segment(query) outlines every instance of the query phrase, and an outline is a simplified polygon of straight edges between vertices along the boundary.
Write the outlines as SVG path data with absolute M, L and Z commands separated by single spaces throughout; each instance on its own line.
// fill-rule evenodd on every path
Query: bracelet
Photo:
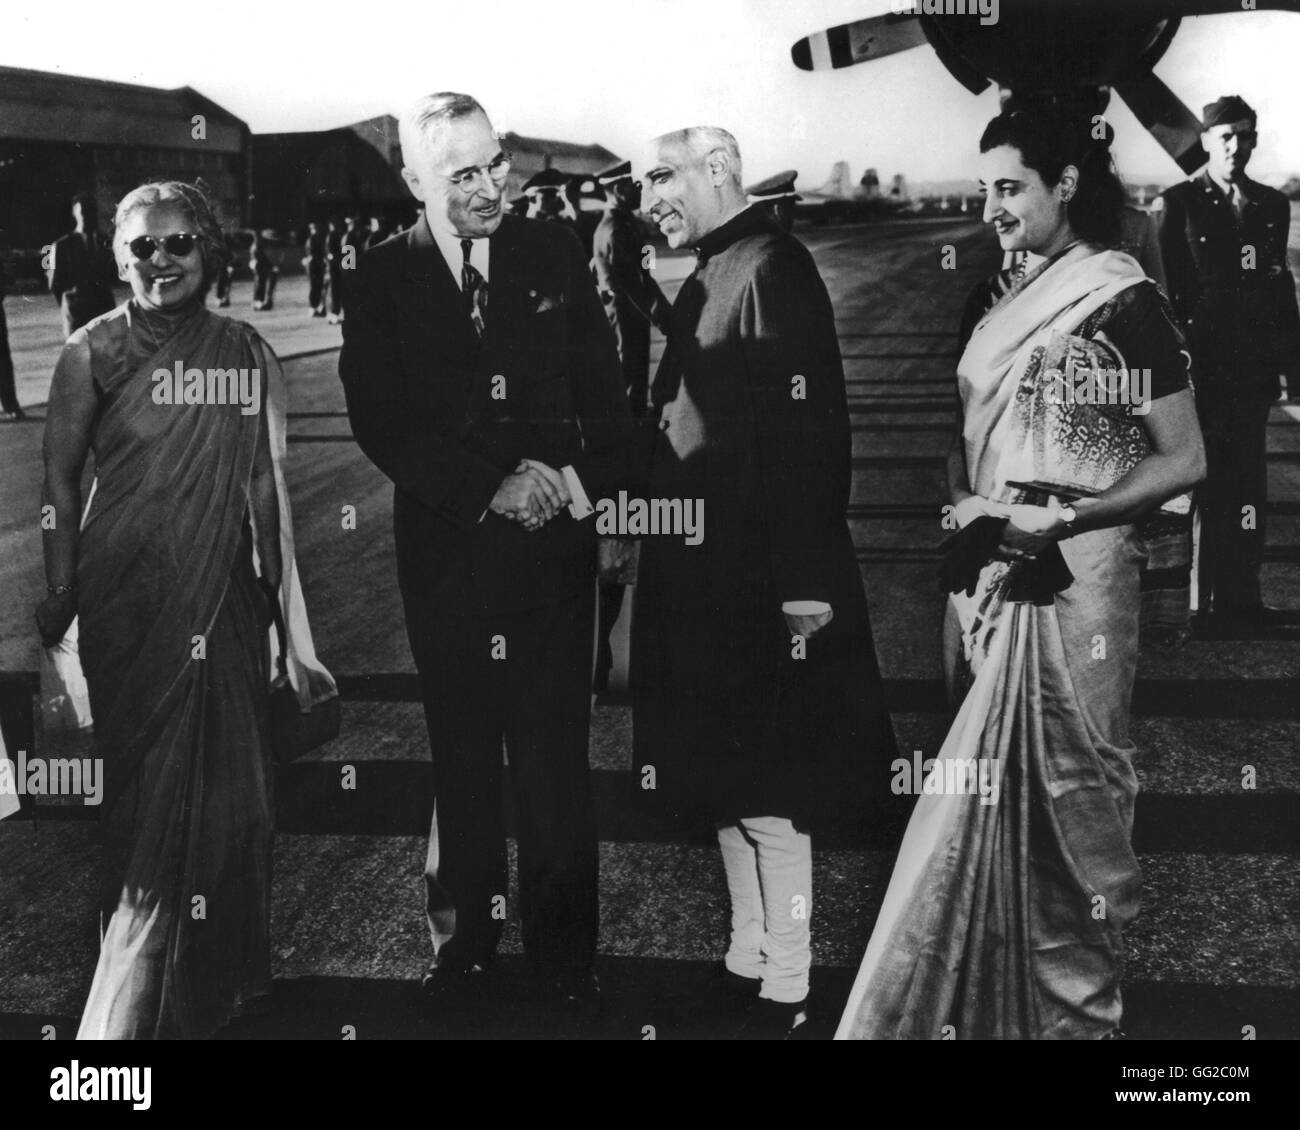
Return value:
M 47 593 L 52 596 L 57 596 L 74 593 L 76 592 L 77 587 L 75 582 L 71 584 L 51 586 L 47 586 Z

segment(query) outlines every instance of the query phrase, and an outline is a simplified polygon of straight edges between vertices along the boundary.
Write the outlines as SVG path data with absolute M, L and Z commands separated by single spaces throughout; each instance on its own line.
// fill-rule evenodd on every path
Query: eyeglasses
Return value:
M 160 246 L 171 256 L 181 258 L 189 255 L 194 249 L 200 237 L 194 233 L 174 233 L 157 240 L 153 236 L 144 235 L 129 241 L 127 246 L 136 259 L 143 261 L 151 258 Z
M 512 166 L 512 155 L 503 150 L 493 161 L 486 165 L 463 170 L 448 178 L 455 187 L 465 194 L 469 195 L 482 188 L 484 174 L 495 185 L 503 184 Z

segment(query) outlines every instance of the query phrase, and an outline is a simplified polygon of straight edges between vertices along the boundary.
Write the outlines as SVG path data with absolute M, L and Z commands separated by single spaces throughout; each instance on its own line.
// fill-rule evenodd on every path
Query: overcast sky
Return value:
M 476 5 L 443 0 L 292 3 L 281 0 L 211 0 L 146 8 L 73 0 L 8 2 L 0 45 L 0 63 L 161 86 L 191 85 L 244 119 L 255 132 L 327 128 L 400 108 L 411 96 L 439 89 L 465 90 L 483 100 L 499 129 L 577 141 L 598 141 L 619 154 L 630 154 L 642 139 L 686 124 L 722 124 L 738 135 L 749 181 L 794 166 L 804 188 L 822 184 L 835 160 L 848 159 L 855 182 L 869 164 L 885 179 L 900 171 L 913 181 L 967 177 L 981 126 L 997 110 L 994 90 L 973 97 L 948 76 L 928 46 L 838 72 L 808 75 L 790 63 L 790 44 L 810 32 L 890 10 L 889 0 L 563 0 L 481 0 Z M 1275 183 L 1300 168 L 1300 98 L 1296 95 L 1300 50 L 1300 14 L 1250 12 L 1187 20 L 1156 72 L 1195 110 L 1222 93 L 1239 92 L 1260 111 L 1262 137 L 1251 173 Z M 1118 131 L 1117 157 L 1127 178 L 1171 182 L 1181 174 L 1116 98 L 1108 115 Z

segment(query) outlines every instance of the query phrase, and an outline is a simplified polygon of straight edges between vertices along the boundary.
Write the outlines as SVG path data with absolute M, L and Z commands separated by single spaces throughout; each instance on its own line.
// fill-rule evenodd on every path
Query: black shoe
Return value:
M 1128 1036 L 1123 1030 L 1117 1027 L 1113 1029 L 1101 1037 L 1102 1040 L 1127 1040 Z
M 433 1008 L 439 1011 L 468 1002 L 481 994 L 487 970 L 487 962 L 473 963 L 455 963 L 435 958 L 422 979 L 420 992 L 425 1009 Z
M 752 1001 L 736 1034 L 736 1039 L 757 1040 L 787 1040 L 792 1038 L 797 1029 L 808 1021 L 807 999 L 794 1003 L 777 1002 L 761 997 Z
M 743 977 L 730 971 L 722 961 L 711 967 L 693 988 L 690 1000 L 683 1010 L 687 1019 L 696 1022 L 720 1022 L 725 1025 L 734 1026 L 742 1022 L 751 1004 L 757 1000 L 761 987 L 761 979 Z

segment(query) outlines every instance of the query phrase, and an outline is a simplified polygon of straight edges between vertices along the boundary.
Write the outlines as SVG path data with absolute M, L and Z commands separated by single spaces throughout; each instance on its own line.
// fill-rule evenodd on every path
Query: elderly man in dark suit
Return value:
M 114 308 L 113 283 L 117 274 L 110 243 L 99 232 L 97 207 L 94 197 L 86 192 L 74 197 L 72 207 L 75 229 L 56 240 L 52 247 L 52 259 L 47 271 L 48 288 L 60 304 L 65 336 L 69 336 L 92 319 Z
M 1240 97 L 1230 95 L 1204 107 L 1202 142 L 1209 160 L 1200 174 L 1167 190 L 1158 201 L 1159 237 L 1170 299 L 1185 328 L 1207 456 L 1207 478 L 1200 491 L 1201 547 L 1198 571 L 1199 607 L 1229 630 L 1264 628 L 1293 618 L 1263 605 L 1259 580 L 1265 543 L 1266 473 L 1266 427 L 1270 407 L 1280 394 L 1280 375 L 1289 375 L 1289 388 L 1300 374 L 1300 312 L 1287 256 L 1290 204 L 1281 193 L 1252 180 L 1245 172 L 1257 140 L 1255 111 Z
M 846 519 L 850 485 L 850 435 L 843 370 L 829 296 L 808 250 L 745 198 L 738 145 L 724 129 L 698 127 L 663 136 L 649 146 L 642 177 L 645 209 L 673 246 L 693 248 L 698 264 L 674 301 L 667 350 L 655 377 L 651 396 L 659 422 L 648 490 L 650 500 L 679 499 L 704 507 L 702 537 L 648 536 L 642 544 L 632 663 L 636 763 L 640 784 L 673 815 L 707 821 L 716 827 L 731 896 L 731 943 L 717 978 L 719 1000 L 733 989 L 744 1035 L 785 1037 L 806 1019 L 812 905 L 811 829 L 839 816 L 862 821 L 869 776 L 883 793 L 895 750 L 870 631 L 865 594 Z
M 585 1012 L 598 998 L 592 966 L 597 932 L 597 847 L 587 755 L 595 593 L 596 534 L 591 502 L 623 487 L 629 416 L 615 346 L 577 240 L 565 227 L 504 215 L 502 192 L 511 163 L 481 106 L 467 95 L 444 93 L 421 98 L 400 120 L 405 180 L 426 211 L 410 231 L 362 254 L 350 286 L 340 369 L 354 432 L 363 450 L 395 484 L 394 516 L 398 573 L 410 643 L 421 680 L 434 766 L 434 811 L 426 870 L 427 909 L 436 956 L 423 987 L 431 1001 L 481 983 L 507 914 L 521 913 L 525 951 L 563 1006 Z M 522 908 L 508 908 L 505 835 L 501 803 L 503 737 L 513 788 Z

